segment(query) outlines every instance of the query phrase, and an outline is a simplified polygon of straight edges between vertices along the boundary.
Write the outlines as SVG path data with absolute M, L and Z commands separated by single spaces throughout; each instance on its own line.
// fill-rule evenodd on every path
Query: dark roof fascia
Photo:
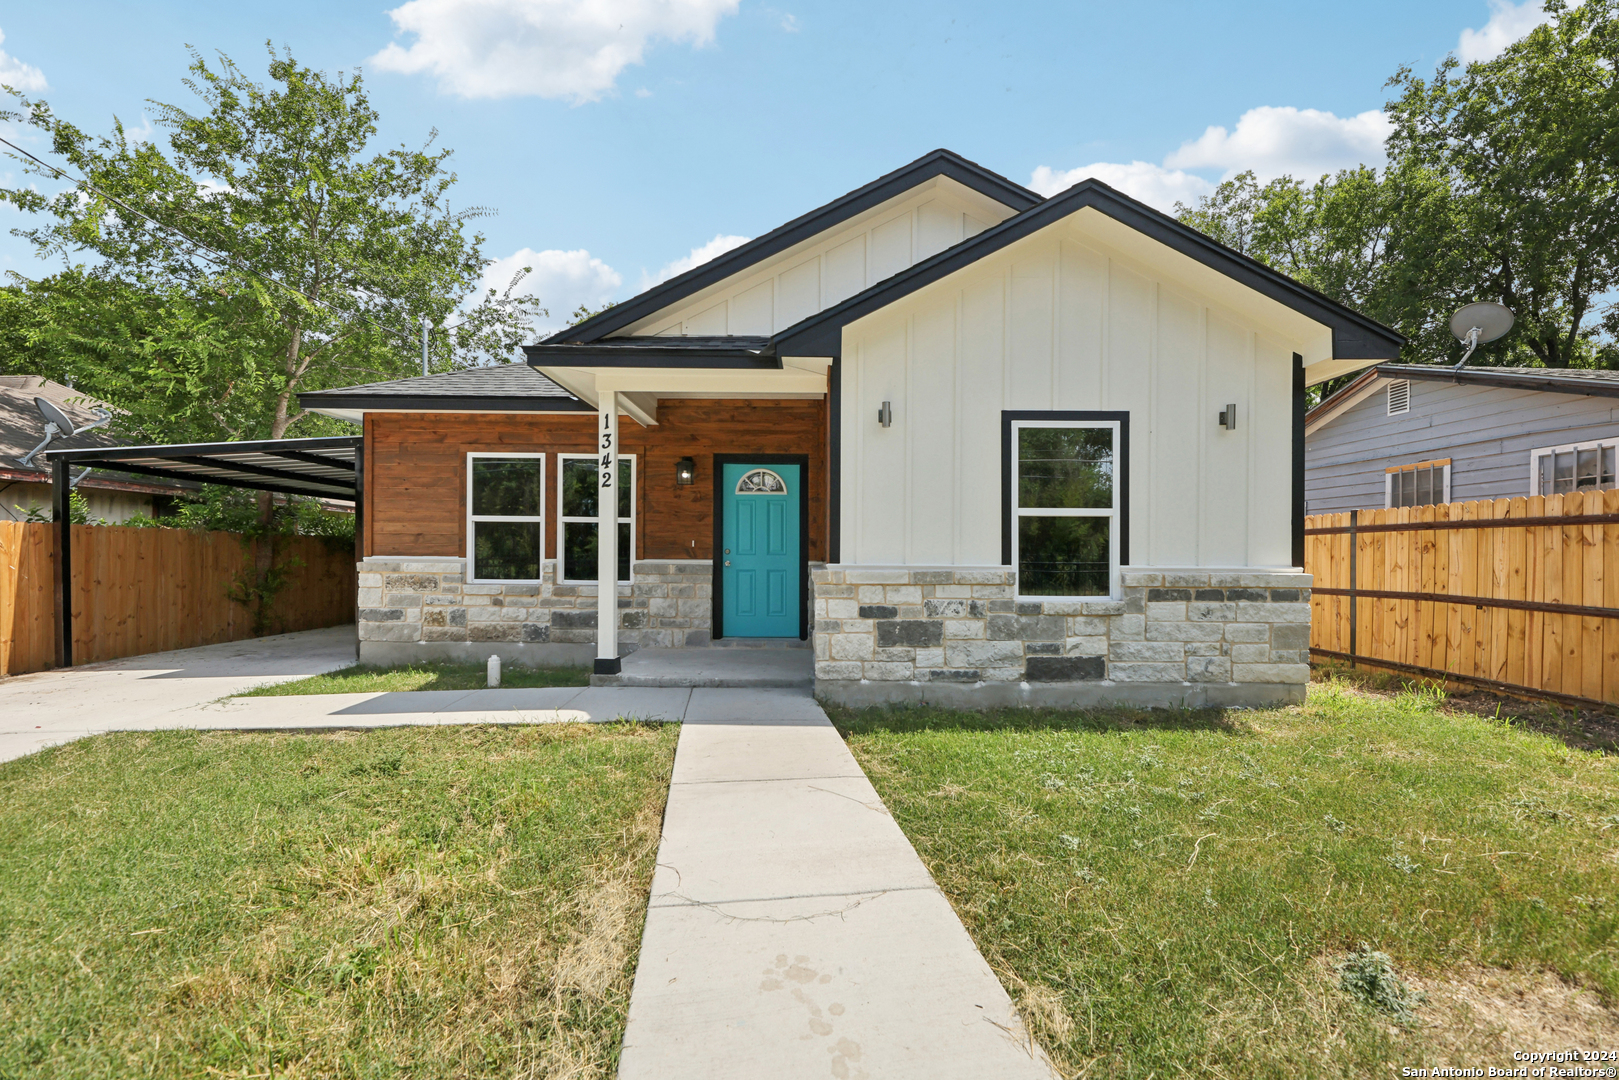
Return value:
M 1391 378 L 1473 384 L 1506 388 L 1534 390 L 1576 396 L 1619 397 L 1619 379 L 1612 382 L 1556 375 L 1556 369 L 1547 369 L 1545 374 L 1508 373 L 1487 368 L 1466 368 L 1458 370 L 1451 367 L 1383 364 L 1372 369 Z
M 177 481 L 184 484 L 218 483 L 255 490 L 261 490 L 284 494 L 341 499 L 347 501 L 354 501 L 356 493 L 352 485 L 346 488 L 335 485 L 316 485 L 306 486 L 302 484 L 267 482 L 263 480 L 232 477 L 227 480 L 207 474 L 171 470 L 126 462 L 115 467 L 122 471 Z
M 997 225 L 775 335 L 771 341 L 778 356 L 841 356 L 841 327 L 981 259 L 1088 206 L 1286 306 L 1332 329 L 1334 357 L 1348 359 L 1396 359 L 1405 340 L 1401 334 L 1295 281 L 1093 178 L 1086 180 Z
M 364 440 L 359 435 L 275 440 L 87 448 L 42 452 L 41 456 L 49 460 L 76 462 L 90 459 L 112 461 L 162 457 L 207 456 L 237 453 L 265 453 L 282 450 L 316 451 L 325 450 L 358 450 Z M 220 467 L 229 467 L 227 462 Z
M 528 363 L 534 367 L 631 368 L 664 368 L 774 370 L 782 368 L 780 359 L 768 351 L 748 348 L 710 349 L 639 347 L 632 348 L 595 346 L 590 344 L 541 344 L 523 347 Z
M 364 411 L 413 412 L 556 412 L 596 411 L 592 407 L 573 397 L 540 397 L 472 395 L 343 394 L 325 391 L 299 395 L 300 406 L 305 409 L 342 409 Z
M 948 150 L 940 148 L 872 182 L 787 223 L 739 247 L 546 339 L 546 344 L 594 341 L 624 328 L 753 265 L 790 248 L 903 193 L 936 176 L 945 176 L 1020 213 L 1043 202 L 1039 195 Z

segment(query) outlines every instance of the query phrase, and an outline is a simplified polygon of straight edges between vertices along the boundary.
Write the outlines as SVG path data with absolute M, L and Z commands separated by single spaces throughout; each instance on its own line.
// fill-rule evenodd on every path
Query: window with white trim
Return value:
M 558 575 L 559 583 L 592 584 L 597 582 L 598 490 L 598 458 L 589 454 L 559 454 Z M 618 492 L 618 582 L 630 582 L 634 558 L 635 478 L 635 457 L 622 454 L 619 458 L 620 485 Z
M 467 527 L 469 580 L 474 582 L 511 581 L 534 582 L 541 580 L 544 557 L 545 454 L 467 453 Z
M 1576 491 L 1612 489 L 1616 486 L 1616 460 L 1619 456 L 1619 440 L 1605 440 L 1531 450 L 1531 495 L 1551 495 Z
M 1390 508 L 1445 503 L 1450 501 L 1450 458 L 1391 467 L 1386 470 L 1386 506 Z
M 1116 421 L 1024 420 L 1011 422 L 1011 522 L 1012 564 L 1016 569 L 1018 595 L 1045 597 L 1099 597 L 1112 595 L 1118 570 L 1122 476 L 1118 475 L 1120 423 Z

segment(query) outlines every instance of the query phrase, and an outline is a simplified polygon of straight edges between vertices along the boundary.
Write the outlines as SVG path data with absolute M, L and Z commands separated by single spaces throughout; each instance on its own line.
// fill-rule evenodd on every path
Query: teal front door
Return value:
M 800 466 L 796 464 L 749 465 L 725 463 L 721 475 L 722 519 L 722 637 L 798 637 L 800 633 Z

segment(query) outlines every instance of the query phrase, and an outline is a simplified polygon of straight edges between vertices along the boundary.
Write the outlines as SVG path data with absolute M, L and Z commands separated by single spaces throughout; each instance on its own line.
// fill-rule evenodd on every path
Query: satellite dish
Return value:
M 112 418 L 112 413 L 103 408 L 92 408 L 97 419 L 86 425 L 76 428 L 71 418 L 55 403 L 43 397 L 36 397 L 34 401 L 37 409 L 45 420 L 44 440 L 17 462 L 25 468 L 32 468 L 34 457 L 57 437 L 71 437 L 108 424 Z M 87 467 L 71 485 L 75 485 L 90 471 Z
M 1501 304 L 1490 302 L 1476 302 L 1460 308 L 1450 319 L 1450 330 L 1459 341 L 1469 342 L 1474 329 L 1478 330 L 1477 343 L 1485 343 L 1497 340 L 1511 330 L 1515 321 L 1514 313 Z
M 1459 369 L 1466 364 L 1478 345 L 1499 339 L 1511 330 L 1516 319 L 1511 310 L 1500 304 L 1492 302 L 1476 302 L 1464 306 L 1454 313 L 1449 323 L 1452 334 L 1461 342 L 1467 345 L 1467 351 L 1455 367 Z
M 62 409 L 48 399 L 37 396 L 34 400 L 37 409 L 45 419 L 48 425 L 55 425 L 58 435 L 66 435 L 74 431 L 75 425 Z

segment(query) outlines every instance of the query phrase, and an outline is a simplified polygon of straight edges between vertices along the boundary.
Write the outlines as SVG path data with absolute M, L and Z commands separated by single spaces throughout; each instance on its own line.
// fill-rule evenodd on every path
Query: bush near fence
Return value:
M 231 589 L 254 571 L 256 547 L 234 533 L 88 525 L 72 527 L 74 663 L 79 664 L 253 637 L 253 611 L 229 598 Z M 57 526 L 49 523 L 0 522 L 0 677 L 53 667 L 55 652 L 55 558 Z M 294 536 L 276 538 L 277 565 L 296 560 L 291 583 L 275 597 L 268 626 L 273 634 L 352 623 L 355 616 L 355 561 L 352 549 L 316 537 Z
M 1306 569 L 1313 574 L 1311 655 L 1440 676 L 1511 691 L 1526 691 L 1571 703 L 1619 703 L 1619 490 L 1587 492 L 1358 512 L 1352 528 L 1350 513 L 1313 516 L 1306 520 Z M 1350 598 L 1352 560 L 1354 600 Z

